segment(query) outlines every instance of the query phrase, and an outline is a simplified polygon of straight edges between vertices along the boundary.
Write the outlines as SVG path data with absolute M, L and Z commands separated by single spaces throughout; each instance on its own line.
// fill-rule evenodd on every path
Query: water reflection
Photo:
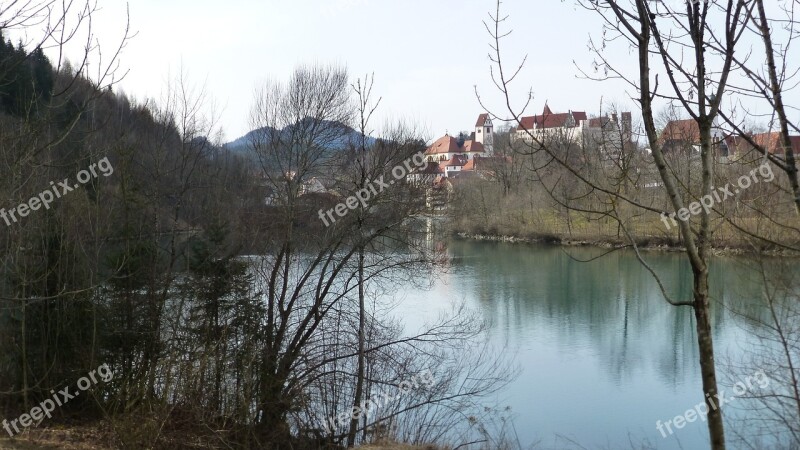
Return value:
M 471 306 L 479 309 L 491 324 L 491 334 L 498 343 L 518 349 L 516 358 L 525 372 L 504 397 L 518 415 L 518 425 L 523 443 L 542 438 L 545 445 L 559 447 L 560 434 L 590 447 L 601 444 L 611 448 L 627 443 L 629 434 L 639 440 L 648 440 L 659 448 L 677 448 L 679 439 L 684 448 L 706 448 L 705 423 L 696 423 L 664 441 L 654 427 L 656 420 L 670 419 L 702 400 L 694 318 L 691 309 L 667 305 L 653 278 L 629 251 L 617 252 L 591 262 L 581 262 L 601 255 L 606 250 L 456 241 L 449 246 L 454 266 L 431 291 L 410 294 L 406 318 L 411 318 L 434 305 L 444 306 L 450 301 L 465 300 Z M 731 311 L 744 309 L 759 293 L 757 273 L 750 272 L 740 258 L 717 258 L 710 268 L 711 272 L 715 344 L 720 352 L 736 351 L 748 337 L 748 324 Z M 660 276 L 673 299 L 690 300 L 693 274 L 683 255 L 676 253 L 645 253 L 649 263 Z

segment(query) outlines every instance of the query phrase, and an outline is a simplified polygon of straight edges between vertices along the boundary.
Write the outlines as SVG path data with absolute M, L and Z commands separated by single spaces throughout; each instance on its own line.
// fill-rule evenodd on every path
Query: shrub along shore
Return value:
M 587 246 L 605 248 L 632 248 L 631 241 L 622 230 L 610 223 L 572 219 L 568 226 L 565 219 L 560 225 L 555 219 L 539 222 L 502 223 L 504 215 L 502 213 L 487 222 L 463 220 L 451 220 L 447 225 L 449 233 L 458 239 L 529 244 L 546 244 L 572 247 Z M 764 255 L 800 257 L 798 253 L 781 246 L 777 240 L 775 244 L 745 240 L 741 238 L 741 233 L 734 233 L 733 226 L 721 222 L 712 242 L 712 253 L 719 255 L 743 255 L 756 253 Z M 639 250 L 674 252 L 684 252 L 679 233 L 674 229 L 669 231 L 657 220 L 649 224 L 642 221 L 626 226 Z

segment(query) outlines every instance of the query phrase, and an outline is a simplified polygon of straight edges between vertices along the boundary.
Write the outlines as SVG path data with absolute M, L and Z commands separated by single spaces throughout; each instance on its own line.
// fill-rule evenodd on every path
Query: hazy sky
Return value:
M 130 71 L 120 88 L 136 98 L 158 98 L 170 77 L 176 75 L 182 67 L 192 83 L 205 86 L 215 104 L 227 142 L 249 131 L 248 118 L 256 88 L 270 78 L 285 79 L 298 64 L 339 63 L 346 66 L 354 77 L 374 72 L 376 79 L 375 92 L 383 97 L 379 119 L 400 117 L 418 122 L 428 131 L 426 138 L 433 139 L 448 131 L 471 130 L 481 109 L 473 90 L 476 85 L 487 103 L 502 111 L 501 97 L 490 81 L 489 38 L 482 22 L 495 6 L 494 0 L 304 0 L 274 1 L 138 0 L 129 3 L 131 27 L 137 34 L 121 55 L 122 68 Z M 531 87 L 536 97 L 529 113 L 539 113 L 546 99 L 555 113 L 571 109 L 599 113 L 601 98 L 633 105 L 622 82 L 599 82 L 580 79 L 575 65 L 590 71 L 593 58 L 586 45 L 590 34 L 598 36 L 602 28 L 598 17 L 575 6 L 573 0 L 505 0 L 504 7 L 514 32 L 505 42 L 505 56 L 510 64 L 529 54 L 527 69 L 520 75 L 515 98 L 522 102 Z M 94 17 L 96 35 L 109 48 L 118 40 L 125 21 L 126 2 L 119 0 L 98 0 L 102 10 Z M 629 67 L 619 66 L 636 75 L 635 58 L 624 45 L 614 49 Z

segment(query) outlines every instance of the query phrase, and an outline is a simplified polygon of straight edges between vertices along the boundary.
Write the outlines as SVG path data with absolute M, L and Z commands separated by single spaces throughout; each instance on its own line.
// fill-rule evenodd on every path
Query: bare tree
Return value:
M 710 2 L 686 2 L 684 11 L 675 11 L 667 7 L 666 2 L 642 0 L 620 1 L 609 0 L 604 2 L 580 1 L 581 5 L 597 14 L 604 23 L 603 43 L 593 46 L 598 50 L 615 41 L 628 43 L 636 51 L 639 73 L 635 77 L 620 72 L 597 51 L 605 74 L 626 80 L 637 93 L 637 100 L 641 109 L 645 134 L 662 185 L 671 206 L 676 212 L 688 212 L 680 184 L 669 167 L 656 124 L 653 105 L 656 98 L 675 100 L 698 125 L 701 168 L 699 189 L 691 194 L 694 199 L 712 195 L 715 150 L 712 129 L 720 113 L 721 101 L 726 90 L 737 44 L 746 29 L 745 23 L 755 5 L 740 1 L 720 5 Z M 581 186 L 579 194 L 593 197 L 602 208 L 588 207 L 583 209 L 616 220 L 625 235 L 630 239 L 639 259 L 656 278 L 667 301 L 672 305 L 692 307 L 696 320 L 703 390 L 708 409 L 708 424 L 712 449 L 725 449 L 725 439 L 722 412 L 713 402 L 718 390 L 709 312 L 708 269 L 712 229 L 710 210 L 701 210 L 693 217 L 684 217 L 676 224 L 681 230 L 682 244 L 692 268 L 694 281 L 692 300 L 673 300 L 657 276 L 639 253 L 634 241 L 625 225 L 625 218 L 619 207 L 625 205 L 654 213 L 661 213 L 658 208 L 630 197 L 621 190 L 596 181 L 569 160 L 568 156 L 530 131 L 527 138 L 568 173 Z M 503 59 L 501 44 L 509 34 L 501 28 L 505 20 L 499 3 L 487 26 L 493 40 L 491 58 L 495 65 L 493 76 L 496 85 L 506 99 L 506 114 L 521 125 L 522 112 L 514 107 L 510 86 L 520 73 L 520 69 L 510 69 Z M 721 44 L 712 51 L 708 43 L 713 24 L 723 24 Z M 666 76 L 666 92 L 661 87 L 652 67 L 655 63 L 663 65 Z M 710 67 L 711 53 L 720 60 Z
M 130 37 L 126 26 L 117 45 L 102 58 L 99 45 L 91 38 L 93 18 L 97 9 L 93 2 L 21 1 L 13 0 L 0 5 L 0 84 L 3 92 L 3 104 L 0 108 L 0 163 L 4 176 L 0 186 L 0 200 L 7 209 L 22 204 L 67 169 L 71 170 L 98 153 L 78 147 L 88 142 L 88 131 L 100 125 L 92 120 L 91 110 L 103 107 L 103 101 L 122 75 L 118 70 L 120 52 Z M 74 327 L 79 309 L 90 306 L 91 293 L 101 281 L 93 275 L 98 272 L 78 263 L 86 255 L 91 255 L 99 242 L 71 241 L 68 236 L 74 236 L 85 224 L 81 218 L 70 218 L 62 211 L 61 221 L 50 216 L 30 217 L 26 228 L 19 225 L 22 214 L 7 223 L 0 236 L 3 256 L 0 260 L 0 271 L 3 275 L 0 291 L 0 312 L 11 318 L 9 329 L 19 333 L 9 339 L 16 354 L 10 367 L 19 367 L 12 375 L 4 378 L 4 390 L 12 399 L 21 398 L 20 407 L 28 408 L 33 398 L 57 385 L 60 376 L 91 364 L 97 356 L 90 346 L 81 346 L 77 352 L 88 349 L 81 357 L 70 358 L 67 353 L 56 355 L 50 339 L 58 340 L 60 333 L 44 333 Z M 75 199 L 70 199 L 65 208 L 86 213 L 86 220 L 90 220 L 97 211 Z M 65 61 L 66 50 L 81 41 L 85 42 L 76 54 L 79 64 L 77 70 Z M 40 320 L 51 307 L 70 310 L 51 322 Z M 13 34 L 21 39 L 17 49 L 5 41 Z M 87 69 L 90 62 L 97 69 L 90 76 Z M 81 308 L 69 309 L 69 304 L 79 304 Z M 76 327 L 74 337 L 83 331 Z M 55 361 L 70 361 L 56 366 Z M 52 350 L 34 351 L 37 347 Z M 101 196 L 99 187 L 94 193 Z M 54 61 L 46 55 L 55 55 Z

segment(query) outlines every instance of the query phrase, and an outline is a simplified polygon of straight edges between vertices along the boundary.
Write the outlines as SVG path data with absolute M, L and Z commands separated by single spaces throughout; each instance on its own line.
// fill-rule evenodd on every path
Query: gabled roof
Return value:
M 576 122 L 575 125 L 582 120 L 586 120 L 586 113 L 560 113 L 556 114 L 531 116 L 521 118 L 521 128 L 524 130 L 530 130 L 536 128 L 551 128 L 564 127 L 567 123 L 570 117 L 572 116 Z
M 582 111 L 572 111 L 571 113 L 576 122 L 587 120 L 588 117 L 586 112 Z
M 693 119 L 687 119 L 683 120 L 675 120 L 669 121 L 662 132 L 659 140 L 661 144 L 670 141 L 680 141 L 692 144 L 696 144 L 700 142 L 700 133 L 698 123 Z
M 520 120 L 520 125 L 516 130 L 531 130 L 537 128 L 550 128 L 565 127 L 571 117 L 574 121 L 574 126 L 578 126 L 580 121 L 588 119 L 586 112 L 580 111 L 572 111 L 565 113 L 554 114 L 547 104 L 546 104 L 541 115 L 522 117 Z
M 441 167 L 439 163 L 433 162 L 428 162 L 427 166 L 422 170 L 417 173 L 424 174 L 440 175 L 445 173 L 445 170 Z
M 462 169 L 463 171 L 484 170 L 493 167 L 494 164 L 500 164 L 512 162 L 510 158 L 501 156 L 497 156 L 485 157 L 476 156 L 470 160 L 464 165 Z
M 437 140 L 425 151 L 425 155 L 431 155 L 451 153 L 482 152 L 486 152 L 482 143 L 471 140 L 467 140 L 459 145 L 459 141 L 457 138 L 447 135 Z
M 485 126 L 485 125 L 489 118 L 489 115 L 486 113 L 482 114 L 480 114 L 475 126 L 476 128 Z
M 662 145 L 669 142 L 683 142 L 689 144 L 696 145 L 700 143 L 700 133 L 698 123 L 693 119 L 687 119 L 683 120 L 676 120 L 670 121 L 662 132 L 659 141 Z M 749 134 L 750 138 L 758 145 L 764 148 L 771 153 L 783 153 L 782 140 L 780 132 L 766 132 L 768 133 Z M 745 152 L 753 147 L 741 136 L 728 134 L 722 138 L 729 152 Z M 795 152 L 800 153 L 800 136 L 790 136 L 792 147 Z
M 783 154 L 784 153 L 782 141 L 782 137 L 780 132 L 769 132 L 765 133 L 760 133 L 752 135 L 753 141 L 758 145 L 764 148 L 771 153 Z M 800 153 L 800 136 L 790 136 L 790 140 L 792 144 L 792 148 L 795 153 Z M 739 139 L 740 145 L 750 146 L 744 139 Z
M 465 142 L 463 147 L 465 152 L 485 152 L 485 148 L 483 144 L 479 142 L 471 140 L 465 141 Z
M 437 140 L 427 149 L 425 153 L 426 155 L 446 153 L 452 153 L 460 151 L 457 139 L 449 135 L 445 135 Z
M 454 155 L 450 162 L 447 166 L 458 167 L 462 167 L 466 165 L 469 160 L 467 156 L 465 155 Z

